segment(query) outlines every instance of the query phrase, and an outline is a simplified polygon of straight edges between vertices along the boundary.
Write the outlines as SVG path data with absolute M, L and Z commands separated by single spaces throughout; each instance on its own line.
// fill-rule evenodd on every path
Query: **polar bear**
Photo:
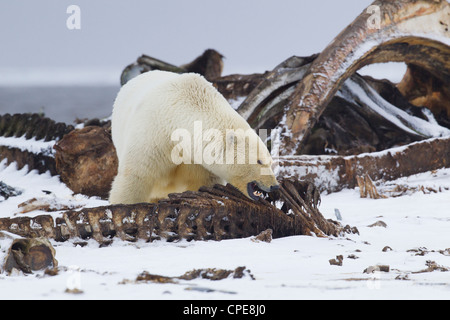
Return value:
M 149 71 L 131 80 L 121 88 L 114 103 L 112 118 L 112 137 L 118 157 L 118 173 L 113 182 L 109 200 L 113 204 L 128 204 L 144 202 L 154 202 L 167 197 L 169 193 L 183 192 L 188 190 L 196 191 L 202 186 L 230 183 L 248 197 L 255 200 L 262 195 L 262 191 L 269 192 L 278 188 L 278 184 L 271 167 L 273 163 L 271 156 L 265 145 L 256 133 L 242 117 L 232 108 L 226 100 L 213 86 L 200 75 L 192 73 L 178 74 L 161 71 Z

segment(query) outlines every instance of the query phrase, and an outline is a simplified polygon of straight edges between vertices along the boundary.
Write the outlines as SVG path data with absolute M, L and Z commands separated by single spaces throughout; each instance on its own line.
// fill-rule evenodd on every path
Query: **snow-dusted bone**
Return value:
M 302 79 L 296 86 L 294 91 L 290 97 L 284 121 L 280 125 L 284 131 L 282 153 L 286 155 L 293 155 L 298 153 L 315 123 L 344 81 L 360 68 L 368 64 L 394 61 L 417 65 L 428 71 L 436 77 L 449 82 L 450 78 L 450 39 L 449 24 L 450 4 L 444 0 L 401 0 L 397 1 L 377 0 L 371 5 L 379 8 L 380 16 L 379 26 L 375 27 L 368 24 L 372 14 L 366 10 L 359 16 L 330 43 L 326 49 L 315 59 Z
M 346 80 L 340 89 L 337 95 L 352 103 L 356 104 L 362 108 L 383 118 L 388 122 L 407 134 L 421 138 L 425 138 L 450 136 L 450 130 L 437 124 L 431 112 L 428 113 L 430 117 L 428 121 L 411 115 L 391 104 L 380 96 L 364 79 L 356 75 L 354 75 Z
M 8 232 L 0 231 L 0 273 L 12 273 L 14 270 L 26 273 L 30 273 L 33 271 L 42 270 L 46 268 L 57 267 L 58 263 L 55 257 L 55 250 L 46 238 L 24 238 Z
M 56 169 L 62 181 L 75 193 L 81 193 L 90 196 L 98 196 L 107 199 L 111 188 L 111 184 L 117 173 L 118 162 L 115 149 L 111 139 L 110 133 L 104 128 L 97 126 L 88 126 L 84 128 L 75 130 L 67 134 L 59 141 L 54 145 L 55 155 Z
M 321 191 L 336 192 L 346 188 L 353 188 L 357 185 L 357 177 L 367 175 L 374 180 L 381 180 L 388 181 L 419 173 L 450 167 L 450 138 L 434 138 L 410 144 L 405 146 L 388 149 L 383 151 L 349 156 L 312 156 L 308 155 L 294 156 L 281 156 L 278 160 L 279 167 L 275 170 L 276 177 L 287 177 L 300 178 L 311 182 Z
M 55 164 L 53 147 L 56 141 L 60 139 L 67 133 L 73 130 L 73 126 L 62 123 L 57 123 L 53 120 L 38 114 L 33 114 L 25 113 L 12 115 L 8 114 L 0 115 L 0 159 L 7 159 L 9 163 L 16 162 L 19 170 L 28 165 L 28 170 L 38 170 L 40 174 L 48 171 L 53 175 L 57 174 Z
M 246 98 L 237 109 L 237 112 L 251 124 L 254 128 L 258 129 L 258 123 L 265 123 L 265 120 L 260 119 L 267 116 L 271 107 L 268 101 L 271 96 L 284 96 L 280 94 L 283 90 L 288 91 L 288 88 L 294 85 L 303 78 L 311 63 L 318 55 L 314 55 L 309 57 L 303 57 L 293 56 L 287 59 L 277 66 L 265 76 L 263 81 L 253 90 L 248 95 Z M 280 97 L 278 97 L 272 105 L 274 105 L 279 102 Z
M 44 237 L 62 241 L 70 239 L 94 239 L 102 245 L 107 245 L 112 241 L 111 237 L 117 237 L 123 240 L 134 241 L 139 239 L 150 241 L 161 238 L 171 241 L 182 239 L 193 240 L 215 240 L 239 238 L 254 236 L 267 229 L 272 229 L 274 238 L 296 235 L 336 236 L 346 232 L 357 232 L 357 230 L 348 226 L 343 227 L 337 222 L 325 219 L 318 209 L 320 195 L 312 184 L 291 180 L 283 180 L 280 191 L 270 193 L 267 198 L 256 202 L 249 199 L 232 186 L 216 186 L 212 188 L 202 188 L 197 192 L 188 191 L 180 194 L 171 194 L 168 199 L 162 200 L 155 204 L 144 203 L 132 205 L 115 205 L 67 211 L 63 213 L 61 218 L 54 219 L 51 215 L 41 215 L 36 217 L 0 218 L 0 229 L 25 237 Z
M 142 55 L 133 63 L 127 66 L 122 72 L 120 79 L 121 85 L 123 85 L 130 80 L 140 74 L 152 70 L 157 70 L 168 71 L 176 73 L 181 73 L 192 72 L 200 74 L 210 81 L 219 77 L 220 77 L 223 70 L 223 56 L 218 52 L 212 49 L 206 49 L 204 53 L 189 63 L 180 66 L 176 66 L 158 59 L 146 55 Z

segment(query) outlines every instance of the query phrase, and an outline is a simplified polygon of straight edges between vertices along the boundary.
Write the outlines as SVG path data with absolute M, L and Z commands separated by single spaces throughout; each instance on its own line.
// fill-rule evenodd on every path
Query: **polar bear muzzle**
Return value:
M 278 190 L 280 188 L 279 185 L 275 185 L 268 187 L 265 186 L 261 184 L 256 181 L 253 181 L 247 184 L 247 190 L 248 196 L 252 199 L 256 201 L 260 198 L 264 196 L 264 194 Z

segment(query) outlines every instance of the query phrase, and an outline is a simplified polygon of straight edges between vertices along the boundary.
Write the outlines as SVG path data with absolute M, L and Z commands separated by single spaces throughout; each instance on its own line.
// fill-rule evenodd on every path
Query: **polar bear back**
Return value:
M 113 124 L 112 131 L 112 137 L 117 153 L 119 161 L 125 157 L 128 152 L 145 154 L 149 150 L 145 150 L 146 147 L 151 148 L 163 144 L 172 145 L 170 138 L 173 131 L 179 129 L 181 124 L 184 128 L 191 129 L 195 121 L 202 121 L 203 129 L 214 128 L 225 128 L 229 129 L 250 128 L 247 122 L 237 114 L 218 91 L 200 75 L 191 73 L 187 74 L 178 74 L 162 71 L 149 71 L 131 80 L 122 87 L 114 103 L 112 120 Z M 139 137 L 145 137 L 145 145 L 141 144 Z

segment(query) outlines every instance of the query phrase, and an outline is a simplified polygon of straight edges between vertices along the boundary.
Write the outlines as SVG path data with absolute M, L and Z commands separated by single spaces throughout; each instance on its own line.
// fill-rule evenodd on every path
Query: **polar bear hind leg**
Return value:
M 172 168 L 169 172 L 161 174 L 156 177 L 147 176 L 143 177 L 129 172 L 125 174 L 126 170 L 119 171 L 113 183 L 110 195 L 110 203 L 115 204 L 121 203 L 125 204 L 140 203 L 145 202 L 154 203 L 162 199 L 167 198 L 168 194 L 183 192 L 187 190 L 196 191 L 203 186 L 212 186 L 216 184 L 225 184 L 225 182 L 214 174 L 204 169 L 201 165 L 191 164 L 182 164 Z
M 227 183 L 216 175 L 205 169 L 202 165 L 196 164 L 180 164 L 176 169 L 174 177 L 175 181 L 184 181 L 184 190 L 197 191 L 201 186 L 211 187 L 217 184 L 223 184 Z M 182 192 L 181 190 L 176 192 Z
M 154 184 L 147 198 L 146 202 L 156 202 L 161 199 L 167 198 L 170 193 L 180 193 L 188 190 L 191 191 L 196 191 L 203 186 L 212 186 L 216 184 L 224 184 L 224 181 L 205 169 L 201 165 L 191 164 L 181 164 L 176 167 L 166 175 L 164 175 L 164 179 L 158 179 Z

